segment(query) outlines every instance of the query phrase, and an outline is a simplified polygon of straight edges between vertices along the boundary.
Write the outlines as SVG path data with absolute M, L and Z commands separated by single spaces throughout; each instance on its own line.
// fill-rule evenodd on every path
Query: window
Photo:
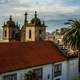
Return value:
M 61 76 L 62 72 L 62 65 L 61 64 L 57 64 L 55 65 L 54 66 L 54 77 Z
M 12 75 L 7 75 L 3 76 L 3 80 L 17 80 L 17 74 L 10 74 Z
M 39 30 L 39 34 L 43 33 L 41 32 L 43 31 Z
M 42 39 L 42 35 L 43 37 L 42 33 L 41 29 L 40 31 L 39 29 L 39 37 L 41 41 Z
M 12 33 L 12 37 L 15 38 L 15 31 L 13 29 Z
M 31 38 L 31 30 L 29 30 L 29 38 Z
M 35 69 L 34 72 L 36 76 L 38 79 L 38 80 L 42 80 L 42 68 L 38 68 L 40 69 Z
M 48 79 L 50 79 L 50 74 L 48 74 Z
M 55 80 L 60 80 L 60 78 L 59 78 Z
M 6 29 L 4 33 L 5 37 L 7 36 L 7 32 Z

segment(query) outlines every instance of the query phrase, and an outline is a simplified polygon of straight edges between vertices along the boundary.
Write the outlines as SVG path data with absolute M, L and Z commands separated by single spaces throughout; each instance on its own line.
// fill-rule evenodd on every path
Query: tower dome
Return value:
M 10 14 L 10 17 L 8 21 L 7 20 L 7 25 L 9 25 L 9 27 L 14 27 L 15 26 L 15 22 L 12 20 L 12 16 Z
M 31 20 L 31 24 L 34 24 L 36 26 L 41 26 L 41 21 L 37 16 L 37 11 L 35 11 L 35 15 L 33 19 Z

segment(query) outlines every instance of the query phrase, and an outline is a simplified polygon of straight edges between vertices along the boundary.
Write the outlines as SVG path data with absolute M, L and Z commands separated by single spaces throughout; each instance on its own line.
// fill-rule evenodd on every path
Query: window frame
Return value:
M 13 74 L 4 75 L 3 78 L 3 80 L 17 80 L 17 73 L 13 73 Z
M 62 75 L 62 64 L 55 64 L 54 67 L 54 77 L 57 77 Z
M 37 71 L 41 70 L 41 79 L 39 80 L 42 80 L 43 76 L 43 69 L 41 68 L 37 68 L 39 69 L 34 69 L 33 72 L 35 73 Z

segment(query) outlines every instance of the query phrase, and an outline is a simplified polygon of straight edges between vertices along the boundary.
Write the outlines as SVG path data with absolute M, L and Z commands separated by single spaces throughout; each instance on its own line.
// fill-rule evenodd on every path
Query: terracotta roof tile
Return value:
M 42 65 L 46 64 L 53 63 L 61 61 L 64 61 L 66 59 L 64 55 L 60 52 L 52 42 L 48 41 L 41 41 L 39 42 L 34 42 L 18 43 L 0 43 L 0 73 L 11 71 L 22 69 L 28 68 L 30 67 Z

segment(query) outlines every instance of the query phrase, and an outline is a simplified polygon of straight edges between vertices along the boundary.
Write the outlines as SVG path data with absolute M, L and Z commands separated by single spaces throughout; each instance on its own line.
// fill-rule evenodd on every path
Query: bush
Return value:
M 80 74 L 79 74 L 76 80 L 80 80 Z

